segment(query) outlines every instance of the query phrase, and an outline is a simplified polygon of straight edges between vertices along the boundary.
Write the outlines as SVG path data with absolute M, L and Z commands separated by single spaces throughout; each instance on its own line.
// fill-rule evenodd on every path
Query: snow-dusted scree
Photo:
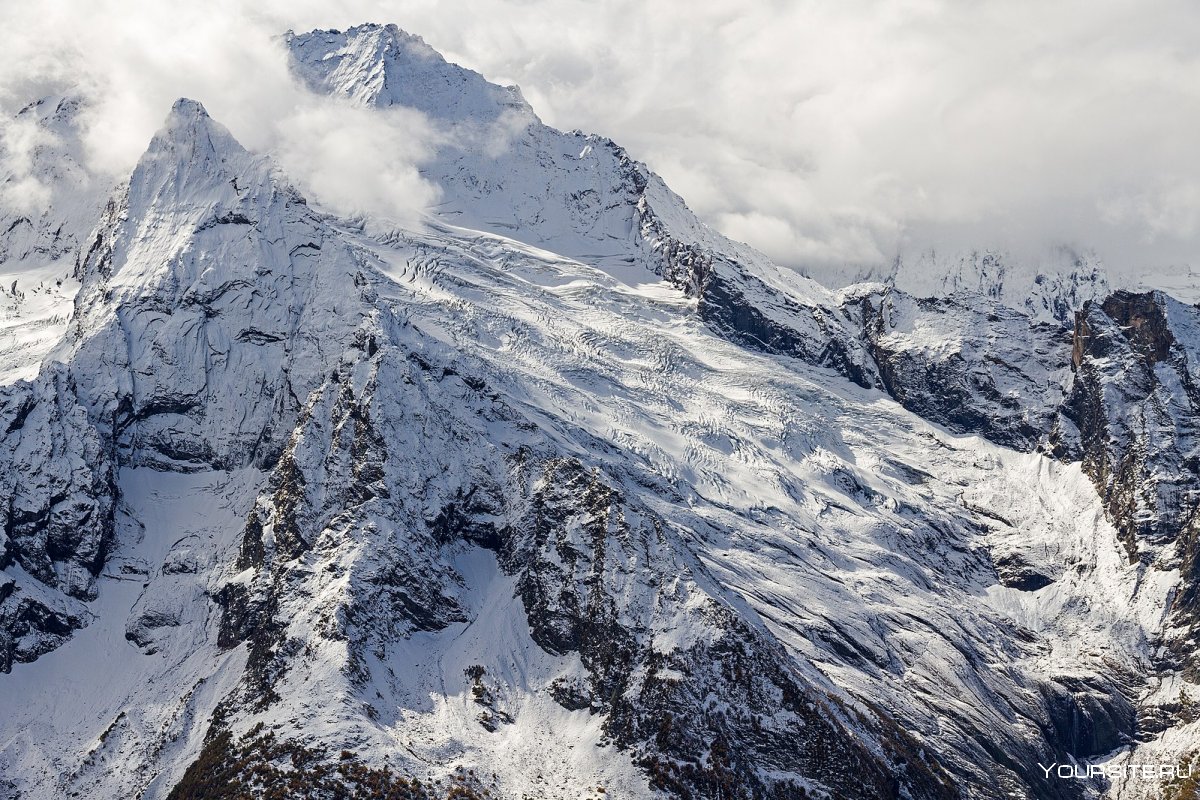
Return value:
M 1200 522 L 1197 517 L 1200 311 L 1161 293 L 1112 292 L 1090 263 L 1032 280 L 1028 303 L 925 262 L 905 267 L 906 280 L 828 290 L 709 230 L 659 178 L 609 140 L 545 127 L 515 88 L 493 86 L 394 26 L 286 35 L 294 75 L 311 90 L 383 115 L 396 106 L 424 114 L 436 136 L 421 176 L 436 187 L 440 203 L 419 223 L 334 215 L 292 186 L 267 155 L 248 153 L 197 101 L 179 100 L 126 183 L 108 188 L 77 159 L 79 98 L 44 98 L 21 113 L 50 134 L 35 162 L 47 202 L 0 216 L 0 464 L 0 797 L 779 798 L 981 798 L 1192 797 L 1186 766 L 1200 748 Z M 1141 764 L 1183 764 L 1149 779 Z

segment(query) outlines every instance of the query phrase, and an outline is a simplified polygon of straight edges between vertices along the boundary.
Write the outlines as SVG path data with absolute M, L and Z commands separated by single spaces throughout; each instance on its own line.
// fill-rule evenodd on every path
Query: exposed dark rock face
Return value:
M 831 368 L 862 387 L 873 387 L 881 383 L 874 364 L 854 331 L 850 330 L 832 302 L 827 307 L 801 299 L 801 295 L 767 282 L 731 256 L 707 248 L 699 243 L 680 240 L 658 216 L 646 192 L 648 183 L 644 166 L 632 161 L 620 150 L 636 204 L 641 239 L 650 252 L 651 266 L 664 278 L 698 301 L 698 316 L 720 334 L 747 347 L 774 354 L 791 356 L 814 365 Z
M 1024 591 L 1036 591 L 1053 583 L 1054 579 L 1044 574 L 1034 567 L 1026 563 L 1016 554 L 1007 554 L 993 561 L 1000 581 L 1004 586 Z
M 1066 422 L 1056 434 L 1056 452 L 1068 457 L 1079 457 L 1105 499 L 1106 507 L 1132 558 L 1137 558 L 1141 540 L 1160 545 L 1172 542 L 1195 515 L 1198 462 L 1185 456 L 1196 435 L 1195 416 L 1200 400 L 1192 373 L 1196 368 L 1190 350 L 1175 342 L 1166 312 L 1169 305 L 1181 322 L 1194 323 L 1197 311 L 1157 294 L 1134 295 L 1120 291 L 1100 304 L 1090 304 L 1077 314 L 1072 361 L 1076 377 L 1062 413 Z
M 732 269 L 726 270 L 716 269 L 702 285 L 699 308 L 701 318 L 734 341 L 771 353 L 793 356 L 813 365 L 829 367 L 859 385 L 868 388 L 878 385 L 879 377 L 876 367 L 831 308 L 803 305 L 769 289 L 767 285 L 749 275 L 739 275 Z M 774 313 L 760 311 L 761 302 L 751 300 L 751 295 L 770 295 L 777 294 Z
M 18 565 L 25 573 L 0 587 L 0 671 L 7 672 L 13 661 L 28 661 L 58 646 L 74 628 L 86 623 L 88 615 L 79 602 L 93 599 L 95 578 L 103 567 L 112 537 L 116 494 L 113 482 L 113 465 L 108 447 L 90 423 L 85 409 L 79 404 L 69 370 L 60 366 L 45 370 L 33 383 L 18 383 L 0 390 L 0 462 L 6 466 L 0 472 L 0 566 Z
M 8 673 L 14 662 L 30 662 L 60 646 L 75 630 L 87 624 L 90 618 L 83 606 L 68 601 L 46 602 L 35 594 L 20 591 L 12 579 L 4 579 L 0 586 L 0 672 Z
M 968 297 L 917 299 L 891 288 L 877 288 L 849 295 L 843 307 L 861 326 L 863 336 L 886 391 L 904 407 L 955 432 L 979 434 L 999 444 L 1026 451 L 1036 448 L 1049 434 L 1062 393 L 1070 349 L 1069 335 L 1051 324 L 1038 323 L 1019 312 Z
M 289 618 L 302 614 L 309 578 L 350 539 L 375 553 L 357 568 L 353 592 L 318 613 L 322 635 L 347 644 L 349 674 L 364 681 L 367 654 L 388 641 L 420 631 L 436 631 L 465 618 L 453 594 L 452 554 L 469 545 L 494 549 L 504 570 L 513 574 L 534 641 L 551 654 L 578 653 L 590 682 L 551 693 L 567 705 L 605 715 L 605 732 L 646 770 L 653 785 L 681 797 L 803 798 L 803 775 L 849 797 L 956 797 L 951 777 L 886 715 L 849 709 L 811 677 L 802 675 L 776 640 L 740 616 L 723 597 L 703 591 L 692 573 L 700 568 L 671 523 L 624 501 L 617 482 L 573 457 L 555 456 L 555 447 L 504 404 L 488 396 L 483 382 L 408 355 L 379 329 L 374 352 L 363 351 L 311 400 L 261 502 L 246 527 L 238 561 L 255 571 L 249 583 L 230 583 L 220 593 L 222 645 L 252 642 L 246 678 L 224 705 L 267 708 L 280 699 L 272 693 L 304 643 L 290 639 Z M 505 451 L 473 444 L 472 430 L 482 426 L 529 445 Z M 653 630 L 671 618 L 680 630 L 704 631 L 696 640 L 676 645 L 657 644 Z M 380 429 L 411 439 L 408 459 L 388 458 Z M 505 711 L 484 701 L 481 722 L 489 731 L 505 723 Z M 436 514 L 414 507 L 408 498 L 423 496 L 422 508 L 444 497 Z M 443 458 L 460 465 L 450 474 L 429 473 Z M 488 700 L 487 676 L 480 670 L 478 699 Z M 878 743 L 878 751 L 861 739 L 864 731 Z
M 1176 342 L 1171 324 L 1195 327 L 1200 312 L 1161 294 L 1134 295 L 1121 291 L 1102 303 L 1089 303 L 1076 317 L 1072 361 L 1076 377 L 1062 412 L 1064 423 L 1057 432 L 1056 451 L 1063 456 L 1081 458 L 1132 558 L 1138 558 L 1141 540 L 1162 546 L 1187 533 L 1194 523 L 1200 466 L 1193 455 L 1200 396 L 1195 381 L 1195 346 Z
M 0 393 L 0 426 L 6 431 L 1 444 L 10 467 L 0 477 L 0 496 L 6 498 L 0 512 L 4 537 L 0 544 L 0 563 L 15 562 L 40 581 L 78 599 L 90 599 L 93 579 L 101 569 L 112 532 L 112 466 L 104 442 L 92 428 L 76 397 L 69 371 L 59 368 L 46 371 L 34 385 L 20 383 Z
M 379 379 L 373 376 L 361 390 L 353 391 L 350 372 L 334 375 L 311 399 L 268 484 L 268 490 L 247 520 L 236 564 L 252 571 L 249 579 L 227 584 L 216 597 L 222 608 L 219 644 L 230 648 L 244 641 L 251 643 L 246 679 L 226 704 L 249 703 L 262 709 L 279 699 L 274 690 L 303 642 L 288 635 L 288 619 L 309 600 L 307 583 L 317 563 L 350 539 L 377 550 L 359 591 L 341 601 L 321 616 L 320 633 L 336 640 L 353 640 L 356 650 L 415 631 L 437 630 L 462 617 L 462 612 L 442 588 L 451 582 L 450 568 L 431 569 L 431 564 L 443 565 L 434 529 L 391 496 L 411 497 L 395 490 L 405 464 L 388 459 L 373 416 L 382 412 L 372 406 Z M 384 351 L 373 345 L 374 364 L 363 351 L 361 368 L 376 371 L 386 357 L 388 379 L 412 386 L 409 370 L 422 371 L 392 348 Z M 413 520 L 402 547 L 392 537 L 391 520 Z M 420 552 L 435 558 L 432 562 L 417 557 Z
M 345 750 L 336 755 L 323 748 L 309 747 L 299 740 L 280 741 L 272 731 L 264 732 L 260 726 L 236 739 L 227 729 L 213 730 L 198 759 L 186 771 L 167 796 L 167 800 L 212 800 L 216 798 L 287 798 L 291 800 L 487 800 L 492 796 L 479 780 L 465 774 L 454 775 L 450 780 L 424 783 L 419 779 L 363 764 L 353 752 Z
M 709 635 L 686 645 L 660 649 L 651 633 L 654 619 L 686 614 L 681 608 L 698 590 L 691 573 L 700 567 L 685 555 L 672 524 L 643 509 L 628 506 L 601 473 L 590 471 L 573 458 L 548 461 L 528 488 L 530 520 L 517 526 L 501 549 L 501 563 L 515 573 L 535 640 L 550 652 L 578 652 L 591 676 L 591 706 L 607 715 L 606 730 L 620 746 L 631 748 L 656 787 L 678 796 L 780 798 L 805 796 L 799 784 L 768 777 L 773 774 L 810 775 L 845 797 L 954 797 L 952 781 L 936 762 L 918 756 L 914 747 L 888 719 L 857 716 L 799 675 L 779 645 L 738 617 L 719 597 L 706 598 L 698 612 Z M 886 750 L 883 762 L 863 748 L 845 726 L 856 723 L 874 730 Z M 651 607 L 624 607 L 621 596 L 655 597 Z M 726 697 L 718 709 L 710 698 Z M 696 625 L 679 619 L 680 627 Z
M 1196 670 L 1194 639 L 1200 614 L 1200 457 L 1197 448 L 1200 443 L 1200 387 L 1198 377 L 1200 311 L 1156 292 L 1140 294 L 1119 291 L 1100 303 L 1088 303 L 1076 316 L 1072 361 L 1074 380 L 1054 436 L 1054 452 L 1062 458 L 1079 459 L 1094 483 L 1133 563 L 1175 565 L 1181 569 L 1181 585 L 1172 605 L 1182 632 L 1174 646 L 1179 658 Z
M 1136 713 L 1129 701 L 1119 692 L 1114 692 L 1111 685 L 1087 682 L 1078 678 L 1060 677 L 1054 681 L 1042 684 L 1038 688 L 1044 700 L 1050 719 L 1052 740 L 1064 751 L 1080 760 L 1110 752 L 1129 742 L 1131 733 L 1135 730 Z

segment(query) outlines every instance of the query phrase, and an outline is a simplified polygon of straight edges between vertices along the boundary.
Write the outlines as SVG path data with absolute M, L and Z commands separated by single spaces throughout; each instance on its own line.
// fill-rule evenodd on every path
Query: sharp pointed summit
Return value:
M 394 25 L 365 24 L 344 31 L 330 30 L 299 34 L 289 32 L 284 38 L 294 58 L 294 69 L 307 84 L 319 91 L 346 96 L 358 102 L 378 107 L 403 106 L 421 111 L 436 120 L 456 123 L 473 122 L 480 124 L 494 123 L 508 112 L 536 119 L 516 87 L 501 87 L 490 83 L 476 72 L 448 62 L 420 37 L 404 32 Z
M 161 204 L 176 210 L 225 203 L 238 203 L 238 178 L 243 186 L 250 182 L 260 183 L 267 168 L 265 158 L 251 155 L 223 125 L 211 118 L 201 103 L 184 97 L 174 103 L 161 128 L 156 132 L 130 178 L 128 203 L 135 214 Z

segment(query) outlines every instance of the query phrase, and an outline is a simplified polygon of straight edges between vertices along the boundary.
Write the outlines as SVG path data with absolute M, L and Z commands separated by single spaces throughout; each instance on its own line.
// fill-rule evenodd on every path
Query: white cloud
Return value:
M 1116 217 L 1099 212 L 1099 204 L 1115 194 L 1160 193 L 1162 184 L 1196 184 L 1200 168 L 1193 132 L 1200 126 L 1200 5 L 1178 0 L 1129 0 L 974 2 L 923 0 L 825 2 L 534 2 L 470 4 L 471 15 L 452 13 L 461 3 L 407 4 L 402 24 L 419 27 L 428 41 L 491 76 L 519 82 L 534 105 L 555 125 L 604 131 L 659 170 L 699 213 L 789 264 L 888 259 L 898 247 L 930 243 L 1036 249 L 1059 242 L 1096 246 L 1119 269 L 1197 258 L 1197 231 L 1184 212 Z
M 272 150 L 286 174 L 299 177 L 300 188 L 321 199 L 324 204 L 346 215 L 363 214 L 395 218 L 429 207 L 439 198 L 436 188 L 419 177 L 417 165 L 430 155 L 429 143 L 436 137 L 422 114 L 407 109 L 369 110 L 330 98 L 306 104 L 279 124 L 279 139 Z
M 8 180 L 0 183 L 0 206 L 12 209 L 22 214 L 31 214 L 50 201 L 50 193 L 34 173 L 33 153 L 37 147 L 53 144 L 53 134 L 37 124 L 31 115 L 0 125 L 0 174 L 9 176 Z
M 1199 259 L 1195 190 L 1200 180 L 1194 132 L 1200 128 L 1200 8 L 1191 0 L 1018 0 L 967 2 L 956 0 L 769 0 L 755 4 L 693 0 L 589 2 L 585 0 L 268 0 L 253 6 L 226 0 L 204 4 L 51 0 L 34 8 L 14 5 L 0 43 L 0 100 L 83 67 L 107 91 L 92 144 L 95 160 L 116 167 L 134 159 L 175 96 L 194 96 L 251 148 L 279 143 L 281 120 L 312 126 L 315 110 L 301 111 L 269 37 L 287 28 L 344 27 L 363 21 L 396 22 L 458 61 L 499 82 L 516 82 L 548 123 L 610 135 L 665 176 L 703 217 L 795 266 L 886 261 L 900 246 L 1003 246 L 1034 249 L 1058 242 L 1095 246 L 1118 270 Z M 330 129 L 315 137 L 338 149 L 340 136 Z M 401 151 L 409 161 L 420 156 L 420 147 Z M 409 176 L 398 159 L 393 174 Z
M 1143 230 L 1143 244 L 1154 245 L 1162 236 L 1177 239 L 1192 239 L 1200 230 L 1200 183 L 1177 176 L 1160 184 L 1129 193 L 1119 193 L 1101 199 L 1097 205 L 1102 219 L 1115 226 L 1133 225 Z
M 248 11 L 245 4 L 229 0 L 198 4 L 178 4 L 136 0 L 101 0 L 89 3 L 52 0 L 43 5 L 14 8 L 10 22 L 0 36 L 0 102 L 8 114 L 43 93 L 77 89 L 88 98 L 84 123 L 86 158 L 92 170 L 117 178 L 127 175 L 178 97 L 197 99 L 250 150 L 272 152 L 290 179 L 331 209 L 348 214 L 364 212 L 403 220 L 436 200 L 436 189 L 419 176 L 416 165 L 428 156 L 433 134 L 421 114 L 401 109 L 374 115 L 341 99 L 322 97 L 303 90 L 290 76 L 280 35 L 286 27 L 277 15 Z M 24 194 L 27 204 L 38 202 L 38 187 L 30 177 L 8 194 Z M 16 125 L 5 124 L 5 140 L 15 137 Z

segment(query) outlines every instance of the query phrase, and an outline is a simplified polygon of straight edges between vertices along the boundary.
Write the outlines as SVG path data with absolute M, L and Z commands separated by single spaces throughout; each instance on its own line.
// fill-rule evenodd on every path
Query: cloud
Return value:
M 430 145 L 438 137 L 421 114 L 407 109 L 372 110 L 353 106 L 333 98 L 322 98 L 306 103 L 283 120 L 273 152 L 286 174 L 300 177 L 300 187 L 344 215 L 364 214 L 395 219 L 429 207 L 438 200 L 438 190 L 420 177 L 417 166 L 432 154 Z
M 1200 129 L 1200 7 L 1180 0 L 1129 0 L 974 2 L 927 0 L 823 2 L 586 2 L 535 0 L 529 2 L 407 3 L 400 24 L 418 27 L 430 43 L 493 78 L 515 81 L 549 123 L 609 134 L 664 175 L 701 215 L 787 264 L 806 266 L 888 260 L 897 250 L 935 244 L 1036 250 L 1061 243 L 1096 247 L 1117 271 L 1197 258 L 1197 231 L 1181 203 L 1161 187 L 1197 184 L 1200 162 L 1192 131 Z M 1100 210 L 1114 198 L 1154 196 L 1160 213 L 1109 215 Z
M 267 0 L 253 5 L 224 0 L 202 4 L 50 0 L 34 9 L 15 8 L 0 42 L 0 102 L 47 80 L 85 71 L 107 97 L 91 145 L 94 159 L 115 169 L 135 157 L 175 96 L 196 96 L 251 148 L 290 142 L 297 157 L 307 153 L 296 132 L 327 120 L 296 97 L 271 37 L 285 30 L 392 21 L 418 34 L 449 57 L 499 82 L 515 82 L 547 123 L 609 135 L 660 172 L 704 219 L 798 268 L 887 262 L 899 248 L 1003 247 L 1034 250 L 1061 243 L 1095 247 L 1114 269 L 1136 271 L 1197 259 L 1200 162 L 1193 139 L 1200 121 L 1200 9 L 1190 0 L 1083 0 L 967 2 L 951 0 L 767 0 L 754 4 L 693 0 L 587 2 L 583 0 Z M 412 178 L 402 163 L 421 158 L 419 147 L 401 147 L 392 174 Z M 326 127 L 312 137 L 337 151 L 346 149 L 342 135 Z
M 1143 231 L 1142 242 L 1151 246 L 1161 237 L 1184 239 L 1194 238 L 1200 228 L 1200 183 L 1176 176 L 1154 186 L 1122 194 L 1115 194 L 1102 198 L 1097 205 L 1102 219 L 1115 226 L 1133 225 Z
M 418 164 L 430 155 L 434 134 L 420 113 L 401 109 L 375 115 L 342 99 L 319 96 L 302 89 L 289 73 L 281 35 L 287 26 L 279 16 L 230 0 L 192 4 L 172 4 L 139 0 L 100 0 L 90 3 L 49 0 L 44 6 L 16 8 L 0 39 L 0 105 L 8 116 L 31 100 L 48 93 L 79 91 L 88 99 L 83 122 L 85 160 L 92 170 L 115 180 L 127 176 L 177 97 L 196 98 L 249 149 L 272 153 L 290 179 L 332 210 L 346 214 L 368 213 L 406 221 L 438 198 L 436 188 L 419 177 Z M 24 179 L 10 186 L 10 199 L 36 205 L 40 196 L 35 177 L 28 175 L 25 126 L 10 122 L 2 127 L 7 170 Z
M 33 154 L 37 147 L 53 144 L 54 135 L 37 124 L 33 117 L 28 115 L 0 125 L 0 174 L 10 177 L 0 185 L 0 207 L 10 208 L 21 214 L 32 214 L 50 201 L 50 192 L 40 181 L 35 173 Z

